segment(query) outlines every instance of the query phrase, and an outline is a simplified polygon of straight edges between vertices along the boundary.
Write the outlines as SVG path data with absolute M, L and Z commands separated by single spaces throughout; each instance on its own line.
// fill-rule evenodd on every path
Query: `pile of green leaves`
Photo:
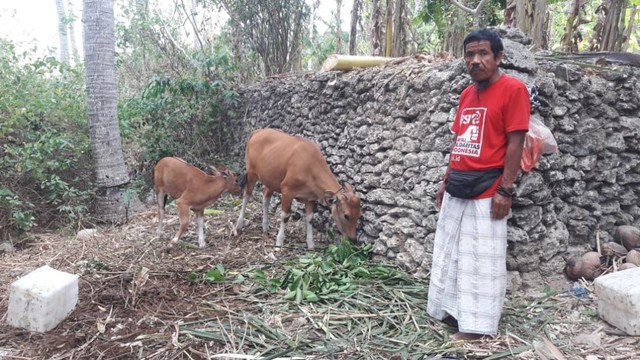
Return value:
M 296 259 L 290 260 L 286 267 L 286 272 L 282 279 L 270 279 L 260 270 L 255 272 L 252 277 L 262 286 L 271 292 L 284 290 L 284 300 L 294 300 L 297 304 L 306 301 L 313 302 L 322 300 L 341 299 L 357 290 L 360 284 L 378 282 L 387 284 L 401 282 L 411 283 L 410 279 L 405 274 L 398 271 L 396 267 L 374 262 L 370 260 L 373 250 L 372 244 L 365 244 L 359 247 L 354 245 L 349 241 L 344 239 L 338 244 L 328 246 L 322 254 L 310 252 Z
M 283 299 L 302 303 L 303 301 L 312 302 L 331 299 L 338 300 L 357 291 L 361 285 L 376 283 L 380 285 L 413 285 L 415 281 L 407 274 L 398 270 L 396 266 L 387 265 L 379 262 L 372 261 L 373 245 L 369 243 L 357 246 L 344 238 L 340 243 L 330 245 L 320 254 L 316 252 L 309 252 L 299 257 L 287 260 L 283 266 L 277 266 L 276 270 L 269 276 L 263 268 L 249 272 L 248 276 L 254 283 L 253 292 L 283 293 Z M 205 273 L 193 272 L 187 273 L 187 280 L 191 283 L 244 283 L 246 279 L 243 274 L 227 271 L 223 265 L 219 264 Z
M 51 57 L 33 58 L 29 52 L 17 54 L 12 43 L 0 39 L 0 130 L 0 209 L 0 235 L 5 239 L 9 234 L 20 235 L 37 225 L 49 227 L 81 221 L 88 209 L 91 185 L 90 150 L 87 130 L 84 71 L 70 68 Z

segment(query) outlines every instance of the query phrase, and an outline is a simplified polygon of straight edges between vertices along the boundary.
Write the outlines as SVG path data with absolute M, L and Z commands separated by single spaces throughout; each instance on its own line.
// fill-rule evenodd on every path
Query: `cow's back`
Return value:
M 189 187 L 192 181 L 192 177 L 200 175 L 201 170 L 189 164 L 180 158 L 170 157 L 166 157 L 159 161 L 154 170 L 154 187 L 163 187 L 164 191 L 172 197 L 175 198 L 179 198 L 184 191 Z M 176 181 L 176 179 L 180 179 L 180 181 Z
M 299 137 L 290 135 L 275 129 L 259 129 L 252 133 L 247 144 L 246 155 L 247 171 L 255 173 L 260 181 L 269 188 L 277 192 L 281 192 L 280 185 L 287 174 L 291 176 L 292 172 L 307 176 L 311 175 L 319 170 L 328 171 L 328 166 L 317 145 L 309 140 Z

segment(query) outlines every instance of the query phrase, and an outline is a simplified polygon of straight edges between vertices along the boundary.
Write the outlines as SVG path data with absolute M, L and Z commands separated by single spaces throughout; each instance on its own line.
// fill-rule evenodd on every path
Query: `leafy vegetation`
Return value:
M 236 93 L 226 87 L 225 82 L 221 80 L 210 81 L 196 78 L 186 78 L 174 79 L 166 77 L 154 77 L 139 97 L 130 99 L 123 103 L 122 109 L 123 119 L 131 128 L 126 131 L 129 142 L 139 142 L 143 147 L 143 153 L 137 160 L 140 168 L 146 170 L 149 176 L 154 164 L 164 156 L 178 156 L 190 162 L 204 167 L 203 160 L 210 160 L 212 154 L 219 154 L 231 132 L 230 124 L 224 121 L 229 117 L 223 115 L 224 106 L 232 106 L 236 100 Z
M 153 167 L 158 160 L 166 156 L 177 156 L 202 168 L 214 161 L 215 154 L 220 154 L 231 134 L 228 112 L 237 102 L 237 93 L 232 89 L 238 70 L 232 60 L 228 42 L 224 36 L 204 40 L 207 46 L 188 47 L 174 39 L 180 39 L 180 24 L 171 21 L 159 12 L 139 8 L 136 3 L 129 2 L 124 5 L 124 14 L 132 21 L 119 23 L 117 27 L 118 66 L 120 86 L 119 119 L 125 147 L 125 155 L 142 176 L 133 180 L 141 187 L 150 186 Z
M 381 264 L 369 263 L 369 259 L 372 253 L 372 244 L 365 244 L 360 248 L 354 247 L 350 241 L 344 239 L 337 245 L 329 245 L 322 255 L 311 253 L 305 254 L 293 263 L 280 283 L 280 288 L 285 290 L 284 300 L 293 300 L 297 303 L 304 301 L 315 301 L 333 299 L 340 299 L 354 292 L 360 284 L 367 282 L 386 281 L 393 278 L 399 273 L 393 268 Z
M 37 225 L 49 226 L 53 225 L 76 224 L 84 219 L 90 206 L 91 188 L 87 180 L 91 175 L 85 106 L 84 77 L 82 69 L 69 68 L 52 57 L 32 58 L 31 53 L 17 54 L 12 43 L 0 40 L 0 86 L 3 90 L 0 94 L 0 171 L 0 224 L 4 237 L 9 234 L 20 235 Z
M 331 244 L 320 254 L 316 252 L 309 252 L 297 258 L 288 260 L 283 267 L 284 273 L 280 275 L 276 274 L 269 276 L 264 269 L 258 269 L 247 275 L 253 282 L 253 292 L 265 292 L 282 294 L 282 298 L 297 303 L 335 300 L 339 300 L 354 293 L 361 286 L 369 284 L 388 285 L 405 285 L 412 284 L 415 280 L 400 271 L 394 266 L 389 266 L 379 262 L 371 261 L 373 250 L 372 244 L 364 244 L 360 247 L 354 245 L 344 238 L 339 244 Z M 229 279 L 234 276 L 228 273 L 222 265 L 218 265 L 205 273 L 189 272 L 186 277 L 191 283 L 208 282 L 227 282 L 242 283 L 246 280 L 244 276 L 237 274 L 234 280 Z

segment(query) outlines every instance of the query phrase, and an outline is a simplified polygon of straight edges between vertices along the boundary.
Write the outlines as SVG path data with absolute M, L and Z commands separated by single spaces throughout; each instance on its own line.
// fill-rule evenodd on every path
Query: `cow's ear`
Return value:
M 210 171 L 213 176 L 219 176 L 221 175 L 220 171 L 216 167 L 212 165 L 208 165 L 208 167 Z
M 328 190 L 325 190 L 324 194 L 323 201 L 327 206 L 331 206 L 331 205 L 335 204 L 336 200 L 337 200 L 336 193 L 332 191 Z
M 346 189 L 347 192 L 354 192 L 354 189 L 353 188 L 349 183 L 345 182 L 343 184 L 342 182 L 342 186 Z

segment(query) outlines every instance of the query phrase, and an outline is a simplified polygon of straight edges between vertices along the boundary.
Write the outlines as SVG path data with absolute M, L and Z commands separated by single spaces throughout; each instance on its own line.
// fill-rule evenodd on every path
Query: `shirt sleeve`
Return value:
M 506 107 L 505 119 L 507 120 L 505 127 L 506 132 L 521 131 L 528 131 L 529 127 L 530 109 L 530 103 L 528 91 L 525 85 L 518 82 L 514 89 L 510 92 L 509 101 L 509 106 Z

